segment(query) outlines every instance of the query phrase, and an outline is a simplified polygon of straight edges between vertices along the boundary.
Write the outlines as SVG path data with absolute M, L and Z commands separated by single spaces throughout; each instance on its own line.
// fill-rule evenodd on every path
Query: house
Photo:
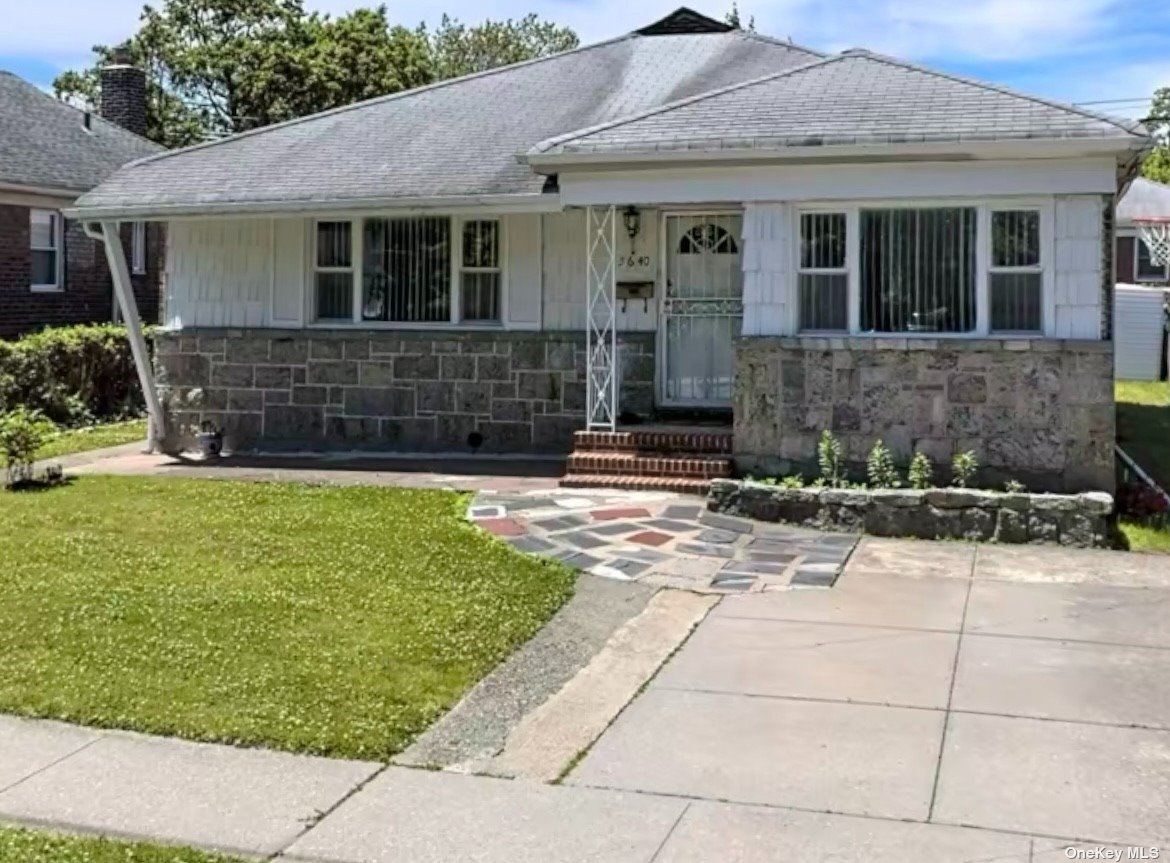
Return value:
M 111 320 L 117 315 L 110 278 L 101 243 L 86 235 L 78 222 L 62 217 L 62 211 L 125 163 L 160 152 L 161 148 L 145 139 L 145 75 L 122 58 L 102 71 L 102 117 L 65 104 L 11 73 L 0 71 L 0 337 L 10 337 L 48 326 Z M 145 319 L 156 322 L 159 305 L 159 257 L 162 227 L 141 222 L 124 227 L 127 245 L 131 250 L 131 278 Z
M 880 437 L 903 459 L 916 447 L 943 464 L 958 450 L 976 450 L 989 482 L 1011 476 L 1040 487 L 1112 488 L 1114 423 L 1111 326 L 1114 202 L 1151 143 L 1143 127 L 861 50 L 827 54 L 728 26 L 682 8 L 636 32 L 568 52 L 400 93 L 134 163 L 80 198 L 70 214 L 95 224 L 116 250 L 118 223 L 143 219 L 168 226 L 165 330 L 159 341 L 156 426 L 214 424 L 233 446 L 441 451 L 566 452 L 578 441 L 577 467 L 605 480 L 690 466 L 628 452 L 633 436 L 611 433 L 634 422 L 664 450 L 728 449 L 739 470 L 756 474 L 808 468 L 821 430 L 834 429 L 854 462 Z M 727 419 L 725 434 L 668 434 L 651 420 Z
M 1151 218 L 1170 220 L 1170 186 L 1142 177 L 1136 177 L 1119 201 L 1116 210 L 1117 277 L 1119 282 L 1125 283 L 1165 287 L 1170 286 L 1170 264 L 1155 263 L 1151 258 L 1149 248 L 1141 240 L 1134 219 Z

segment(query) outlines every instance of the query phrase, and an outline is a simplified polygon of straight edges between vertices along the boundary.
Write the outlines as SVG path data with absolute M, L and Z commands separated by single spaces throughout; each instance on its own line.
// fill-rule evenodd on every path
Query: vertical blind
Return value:
M 1040 216 L 1037 210 L 1000 210 L 991 213 L 992 254 L 990 263 L 991 325 L 992 332 L 1036 332 L 1042 330 L 1042 281 L 1040 229 Z
M 846 268 L 846 217 L 844 213 L 805 213 L 800 216 L 800 256 L 798 277 L 800 325 L 803 330 L 843 330 L 848 328 L 848 276 Z
M 421 217 L 417 218 L 366 219 L 363 228 L 363 319 L 399 322 L 442 322 L 450 320 L 450 219 L 442 217 Z
M 860 217 L 860 318 L 862 331 L 904 333 L 925 332 L 958 333 L 974 331 L 976 324 L 976 208 L 953 208 L 861 210 Z

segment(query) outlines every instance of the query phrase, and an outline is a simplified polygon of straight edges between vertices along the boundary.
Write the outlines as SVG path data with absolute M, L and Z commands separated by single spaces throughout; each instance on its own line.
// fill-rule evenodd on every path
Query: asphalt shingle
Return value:
M 11 73 L 0 71 L 0 184 L 78 191 L 92 188 L 124 164 L 160 152 L 161 147 L 95 115 L 91 116 L 90 129 L 84 127 L 84 112 L 60 101 Z
M 637 115 L 550 139 L 532 148 L 530 154 L 628 152 L 698 149 L 733 150 L 867 144 L 1088 138 L 1146 138 L 1140 126 L 1020 94 L 995 86 L 930 70 L 856 49 L 823 59 Z

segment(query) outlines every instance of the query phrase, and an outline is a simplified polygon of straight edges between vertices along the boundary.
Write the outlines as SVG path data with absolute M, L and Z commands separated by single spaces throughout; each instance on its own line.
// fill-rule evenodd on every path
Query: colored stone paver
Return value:
M 522 491 L 482 489 L 467 512 L 470 520 L 505 539 L 522 552 L 551 557 L 596 576 L 706 592 L 741 593 L 791 587 L 831 587 L 857 544 L 858 537 L 767 523 L 709 512 L 700 499 L 675 493 L 577 489 L 544 489 Z

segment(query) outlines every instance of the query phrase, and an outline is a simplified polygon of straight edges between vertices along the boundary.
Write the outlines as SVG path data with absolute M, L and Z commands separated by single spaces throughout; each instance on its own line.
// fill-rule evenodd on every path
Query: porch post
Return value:
M 145 400 L 150 421 L 149 448 L 153 452 L 166 433 L 162 408 L 154 382 L 150 360 L 144 336 L 117 222 L 102 221 L 101 226 L 101 238 L 104 242 L 107 259 L 111 271 L 114 291 L 126 327 L 132 354 Z
M 615 206 L 604 207 L 587 206 L 586 255 L 587 261 L 586 284 L 587 300 L 586 341 L 587 363 L 586 420 L 588 429 L 615 430 L 618 412 L 617 350 L 616 337 L 616 226 Z

